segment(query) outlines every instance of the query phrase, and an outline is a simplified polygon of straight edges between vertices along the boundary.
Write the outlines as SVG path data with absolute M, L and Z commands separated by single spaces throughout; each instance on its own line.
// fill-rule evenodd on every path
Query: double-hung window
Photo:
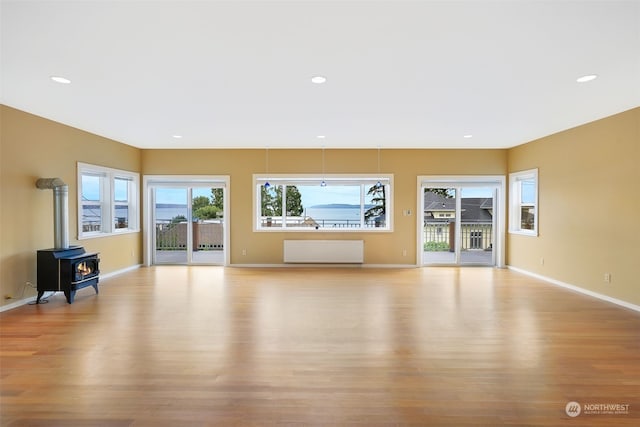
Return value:
M 392 175 L 276 175 L 254 175 L 254 231 L 313 231 L 313 230 L 346 232 L 351 231 L 390 231 L 392 227 Z
M 82 163 L 78 163 L 78 239 L 110 235 L 118 233 L 139 231 L 138 216 L 138 198 L 139 174 L 131 172 Z
M 509 174 L 510 190 L 510 233 L 538 236 L 538 169 L 533 169 Z

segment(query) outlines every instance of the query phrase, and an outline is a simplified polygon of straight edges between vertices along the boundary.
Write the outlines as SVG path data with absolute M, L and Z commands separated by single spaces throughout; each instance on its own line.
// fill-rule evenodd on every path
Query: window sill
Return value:
M 521 235 L 525 236 L 536 237 L 538 236 L 538 232 L 534 230 L 509 230 L 509 234 Z
M 110 237 L 128 234 L 138 233 L 141 231 L 138 229 L 132 229 L 130 230 L 125 230 L 107 233 L 96 233 L 79 235 L 78 238 L 79 241 L 83 240 L 87 240 L 97 238 Z
M 375 233 L 392 232 L 393 230 L 386 228 L 342 228 L 338 227 L 334 228 L 321 228 L 317 229 L 311 228 L 286 228 L 275 227 L 271 228 L 254 228 L 254 232 L 264 232 L 268 233 L 279 232 L 288 233 L 292 232 L 303 233 Z

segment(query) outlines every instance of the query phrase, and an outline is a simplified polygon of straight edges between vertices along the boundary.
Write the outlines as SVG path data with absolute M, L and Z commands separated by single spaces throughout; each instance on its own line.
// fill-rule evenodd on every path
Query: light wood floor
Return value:
M 505 270 L 489 268 L 363 269 L 339 268 L 307 268 L 271 269 L 161 266 L 141 269 L 102 281 L 99 296 L 90 288 L 78 291 L 74 304 L 68 305 L 62 293 L 55 294 L 46 305 L 20 307 L 0 314 L 1 421 L 3 426 L 87 426 L 382 425 L 474 426 L 478 425 L 577 426 L 640 426 L 640 314 Z M 584 404 L 629 404 L 629 414 L 581 414 L 574 419 L 566 415 L 565 406 L 572 401 Z

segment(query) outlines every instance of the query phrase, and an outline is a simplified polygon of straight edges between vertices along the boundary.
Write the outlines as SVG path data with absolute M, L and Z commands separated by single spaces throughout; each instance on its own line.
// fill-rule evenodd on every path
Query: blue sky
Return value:
M 306 207 L 311 207 L 315 205 L 332 203 L 341 204 L 360 204 L 360 191 L 359 187 L 334 186 L 328 185 L 324 187 L 317 185 L 312 186 L 297 186 L 302 196 L 303 205 Z
M 469 198 L 492 197 L 493 193 L 493 190 L 489 188 L 476 188 L 471 187 L 467 188 L 462 188 L 462 197 Z
M 521 201 L 525 203 L 535 203 L 535 183 L 528 181 L 522 181 L 521 190 Z
M 183 188 L 158 188 L 156 191 L 156 203 L 167 204 L 186 204 L 187 196 L 187 190 Z M 204 196 L 210 198 L 211 196 L 211 188 L 193 188 L 193 197 Z
M 312 186 L 298 186 L 305 207 L 309 207 L 320 204 L 334 203 L 349 204 L 359 204 L 359 187 L 331 186 L 322 187 L 318 185 Z M 185 189 L 175 188 L 159 188 L 156 192 L 156 202 L 166 204 L 186 204 L 187 193 Z M 210 197 L 211 193 L 210 188 L 194 188 L 193 193 L 194 197 L 201 196 Z
M 100 176 L 82 175 L 82 195 L 84 200 L 90 200 L 95 201 L 99 200 L 100 190 Z M 128 189 L 129 181 L 122 179 L 114 179 L 114 192 L 115 200 L 128 200 Z

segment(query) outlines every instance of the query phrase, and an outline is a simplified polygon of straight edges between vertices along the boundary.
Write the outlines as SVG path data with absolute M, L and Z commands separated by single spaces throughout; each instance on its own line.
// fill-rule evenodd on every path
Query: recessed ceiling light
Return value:
M 597 75 L 585 75 L 576 79 L 577 82 L 582 83 L 591 81 L 597 78 Z
M 171 136 L 176 139 L 181 139 L 182 137 L 182 135 L 181 135 L 176 134 Z
M 326 77 L 322 76 L 315 76 L 311 78 L 311 81 L 316 84 L 322 84 L 326 82 Z
M 55 82 L 63 84 L 70 84 L 71 82 L 72 81 L 68 79 L 60 76 L 51 76 L 50 79 Z
M 473 135 L 469 134 L 467 134 L 463 136 L 463 138 L 467 138 L 468 139 L 473 137 Z
M 324 139 L 327 137 L 324 135 L 319 135 L 318 134 L 317 139 Z

